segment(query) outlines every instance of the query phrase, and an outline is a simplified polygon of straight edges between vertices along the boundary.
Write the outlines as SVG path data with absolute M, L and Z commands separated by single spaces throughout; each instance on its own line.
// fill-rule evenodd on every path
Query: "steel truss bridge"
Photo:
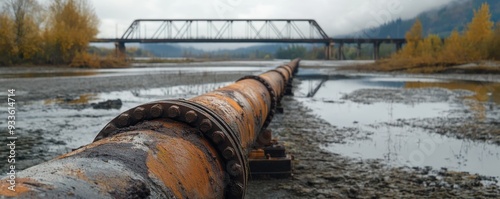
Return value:
M 325 44 L 325 56 L 328 60 L 332 57 L 334 50 L 334 46 L 337 46 L 336 58 L 340 59 L 344 58 L 342 47 L 346 44 L 358 44 L 358 51 L 360 51 L 361 44 L 372 44 L 374 48 L 373 59 L 379 59 L 379 48 L 382 43 L 391 43 L 396 44 L 396 49 L 400 49 L 405 40 L 403 39 L 393 39 L 351 38 L 333 38 L 329 37 L 317 22 L 311 19 L 139 19 L 134 21 L 120 38 L 101 38 L 95 39 L 91 42 L 98 43 L 115 43 L 117 48 L 118 52 L 125 53 L 125 43 L 179 43 L 183 42 L 198 43 L 308 43 L 321 43 Z

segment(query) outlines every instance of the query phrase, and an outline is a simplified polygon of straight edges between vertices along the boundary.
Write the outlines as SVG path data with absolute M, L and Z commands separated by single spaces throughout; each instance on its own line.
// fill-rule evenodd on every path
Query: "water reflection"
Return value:
M 407 82 L 404 87 L 409 89 L 416 88 L 425 88 L 434 87 L 443 88 L 451 90 L 465 90 L 469 91 L 473 93 L 473 95 L 464 97 L 466 99 L 470 99 L 470 101 L 465 102 L 470 110 L 475 113 L 476 118 L 482 121 L 486 118 L 487 113 L 488 109 L 492 110 L 495 104 L 498 105 L 500 104 L 500 83 L 479 82 L 469 81 L 453 81 L 449 82 Z
M 125 108 L 131 108 L 131 106 L 137 106 L 138 104 L 147 103 L 154 101 L 168 99 L 184 98 L 188 98 L 203 94 L 217 89 L 227 85 L 232 82 L 220 82 L 218 83 L 196 84 L 173 86 L 160 88 L 148 89 L 136 89 L 129 91 L 118 91 L 107 93 L 101 93 L 97 95 L 98 100 L 103 100 L 122 99 Z
M 471 99 L 481 102 L 490 102 L 500 104 L 500 83 L 483 82 L 467 81 L 462 81 L 440 82 L 410 82 L 405 82 L 405 88 L 411 89 L 414 88 L 425 88 L 436 87 L 443 88 L 451 90 L 466 90 L 470 91 L 475 94 L 466 98 Z
M 360 132 L 368 132 L 363 140 L 358 138 L 348 140 L 342 144 L 331 144 L 324 149 L 351 157 L 366 159 L 381 159 L 389 165 L 400 166 L 430 166 L 437 168 L 445 167 L 456 170 L 493 176 L 500 176 L 500 171 L 497 167 L 500 163 L 500 147 L 492 144 L 448 137 L 433 133 L 428 129 L 415 127 L 401 122 L 406 119 L 414 119 L 433 122 L 434 118 L 447 117 L 454 110 L 460 110 L 467 109 L 476 113 L 483 118 L 495 116 L 486 114 L 490 108 L 483 105 L 489 102 L 497 112 L 500 101 L 500 84 L 463 81 L 445 81 L 433 79 L 398 78 L 387 78 L 360 76 L 356 77 L 346 77 L 338 76 L 325 81 L 313 98 L 306 98 L 307 94 L 321 83 L 321 79 L 302 80 L 296 95 L 298 100 L 303 102 L 314 111 L 313 112 L 333 125 L 339 127 L 354 127 L 359 128 Z M 432 88 L 446 89 L 460 94 L 458 99 L 447 97 L 438 97 L 434 100 L 424 100 L 408 103 L 404 101 L 382 100 L 375 103 L 356 103 L 342 97 L 348 94 L 364 89 L 377 89 L 377 91 L 392 91 L 399 94 L 417 93 L 409 96 L 421 97 L 415 88 L 431 90 L 424 95 L 440 95 L 444 92 Z M 379 98 L 376 93 L 369 94 Z

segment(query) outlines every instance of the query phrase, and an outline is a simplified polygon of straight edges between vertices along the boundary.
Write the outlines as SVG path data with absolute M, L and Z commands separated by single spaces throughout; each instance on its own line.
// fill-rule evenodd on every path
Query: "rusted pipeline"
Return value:
M 16 178 L 15 192 L 6 189 L 11 185 L 2 180 L 0 187 L 0 195 L 9 196 L 19 198 L 157 198 L 219 198 L 224 196 L 225 189 L 224 178 L 225 172 L 219 160 L 217 152 L 206 139 L 202 139 L 197 135 L 198 130 L 186 124 L 166 119 L 150 120 L 129 128 L 124 132 L 112 137 L 103 139 L 50 161 L 27 169 L 19 173 Z
M 68 198 L 224 198 L 244 198 L 249 173 L 248 156 L 260 135 L 271 121 L 278 101 L 283 95 L 285 87 L 291 80 L 299 62 L 299 59 L 257 76 L 247 76 L 228 86 L 187 100 L 166 100 L 149 103 L 131 109 L 114 118 L 96 137 L 94 142 L 79 149 L 50 161 L 30 168 L 17 174 L 16 193 L 6 189 L 10 185 L 4 178 L 0 184 L 0 195 L 24 198 Z

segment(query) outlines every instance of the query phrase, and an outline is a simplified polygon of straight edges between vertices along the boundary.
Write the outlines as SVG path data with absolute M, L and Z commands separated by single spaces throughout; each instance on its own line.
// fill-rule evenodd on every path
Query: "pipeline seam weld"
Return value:
M 279 68 L 283 68 L 288 72 L 290 77 L 292 77 L 289 79 L 292 79 L 293 75 L 293 71 L 290 70 L 292 70 L 290 66 L 286 65 L 282 65 L 282 66 L 277 67 Z

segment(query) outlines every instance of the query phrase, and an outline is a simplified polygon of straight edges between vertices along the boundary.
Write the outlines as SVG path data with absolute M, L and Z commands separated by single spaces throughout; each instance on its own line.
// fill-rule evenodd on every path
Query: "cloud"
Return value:
M 310 0 L 306 1 L 300 0 L 255 0 L 251 1 L 237 0 L 144 0 L 140 1 L 132 0 L 90 0 L 102 22 L 100 28 L 100 37 L 115 37 L 116 33 L 122 34 L 134 19 L 143 18 L 263 18 L 301 18 L 316 19 L 326 32 L 331 35 L 345 34 L 381 24 L 389 20 L 396 19 L 400 17 L 404 19 L 411 18 L 424 11 L 447 4 L 453 0 L 346 0 Z

